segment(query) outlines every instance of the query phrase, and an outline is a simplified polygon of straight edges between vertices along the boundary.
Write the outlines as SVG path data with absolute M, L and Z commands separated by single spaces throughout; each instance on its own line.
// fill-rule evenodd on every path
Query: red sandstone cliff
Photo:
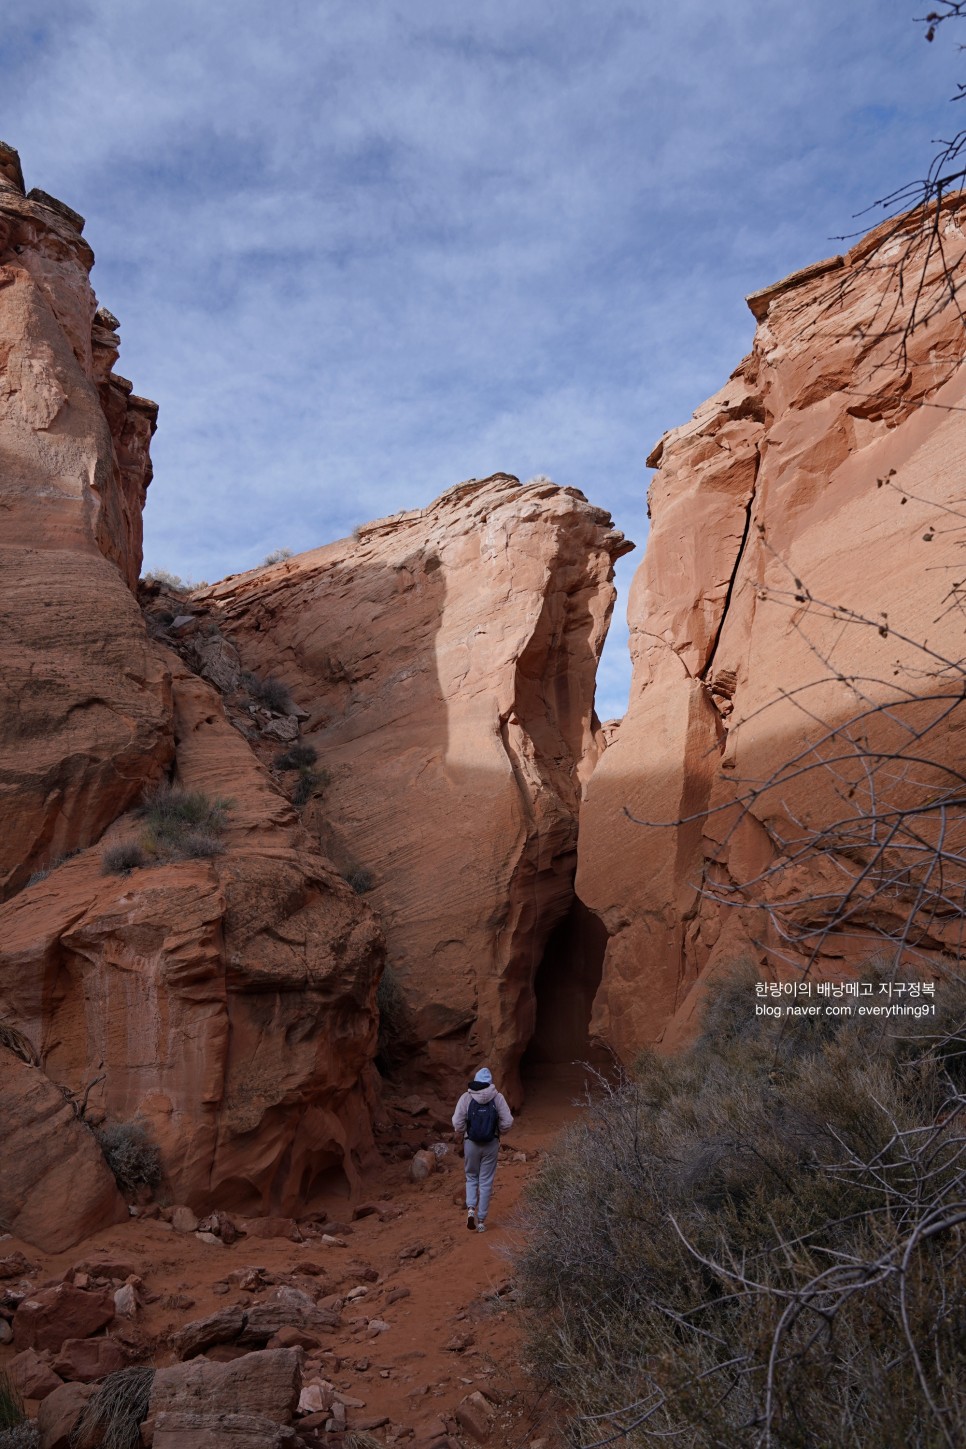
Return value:
M 450 1089 L 480 1057 L 489 1061 L 512 1096 L 518 1092 L 517 1067 L 535 1029 L 534 981 L 547 937 L 571 907 L 580 788 L 597 755 L 594 678 L 614 598 L 613 561 L 631 546 L 577 490 L 500 476 L 458 485 L 428 507 L 368 525 L 352 538 L 216 585 L 206 599 L 250 671 L 283 679 L 308 715 L 301 737 L 314 746 L 331 780 L 307 816 L 336 860 L 371 874 L 371 899 L 387 932 L 388 962 L 405 1000 L 405 1035 L 422 1079 Z
M 944 207 L 939 233 L 886 223 L 845 256 L 814 267 L 748 299 L 759 323 L 752 352 L 689 423 L 664 436 L 652 455 L 652 533 L 629 603 L 634 676 L 628 712 L 594 775 L 582 813 L 577 892 L 607 927 L 609 938 L 593 1028 L 629 1059 L 645 1042 L 680 1040 L 709 973 L 744 956 L 766 970 L 861 961 L 900 929 L 921 886 L 939 902 L 913 944 L 937 954 L 953 942 L 962 812 L 953 806 L 943 817 L 952 872 L 943 898 L 928 881 L 939 816 L 927 806 L 953 779 L 935 765 L 957 760 L 962 672 L 961 553 L 966 391 L 961 318 L 943 283 L 964 258 L 963 205 L 957 199 Z M 915 805 L 922 846 L 878 856 L 870 822 L 878 811 Z M 854 880 L 856 893 L 848 920 L 827 931 L 827 918 Z M 950 702 L 917 709 L 912 703 L 945 676 Z M 930 732 L 915 762 L 909 729 L 926 724 Z M 728 805 L 740 795 L 751 802 L 741 817 Z M 921 321 L 903 341 L 914 304 Z M 876 753 L 884 748 L 908 757 L 893 763 Z M 834 762 L 816 767 L 818 749 Z M 901 700 L 890 715 L 879 706 Z
M 143 1120 L 161 1146 L 169 1194 L 202 1208 L 285 1209 L 307 1204 L 333 1174 L 355 1177 L 358 1157 L 371 1149 L 372 1060 L 376 1043 L 375 991 L 384 951 L 375 917 L 342 880 L 243 736 L 228 722 L 220 693 L 165 644 L 149 637 L 134 591 L 141 565 L 141 511 L 151 474 L 148 449 L 157 409 L 112 372 L 118 345 L 115 319 L 98 307 L 87 277 L 93 260 L 76 213 L 41 192 L 25 195 L 16 152 L 0 147 L 0 566 L 0 794 L 5 822 L 0 851 L 0 1021 L 24 1033 L 37 1051 L 55 1103 L 98 1078 L 88 1106 L 95 1119 Z M 74 1179 L 78 1197 L 64 1233 L 73 1240 L 116 1211 L 117 1197 L 95 1169 L 100 1157 L 85 1126 L 65 1132 L 46 1105 L 41 1072 L 24 1066 L 23 1106 L 2 1113 L 0 1158 L 30 1139 L 42 1179 Z M 155 783 L 169 777 L 179 787 L 230 801 L 222 853 L 203 859 L 174 859 L 121 874 L 104 874 L 107 847 L 145 833 L 136 806 Z M 50 1240 L 35 1194 L 9 1183 L 0 1210 L 26 1239 Z

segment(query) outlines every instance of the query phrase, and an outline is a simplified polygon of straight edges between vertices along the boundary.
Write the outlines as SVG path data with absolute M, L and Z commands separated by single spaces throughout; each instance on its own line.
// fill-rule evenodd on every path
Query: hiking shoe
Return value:
M 481 1220 L 476 1224 L 476 1230 L 478 1233 L 482 1233 L 486 1231 L 485 1221 Z
M 466 1225 L 468 1230 L 472 1231 L 476 1228 L 475 1211 L 473 1208 L 467 1208 L 467 1220 Z

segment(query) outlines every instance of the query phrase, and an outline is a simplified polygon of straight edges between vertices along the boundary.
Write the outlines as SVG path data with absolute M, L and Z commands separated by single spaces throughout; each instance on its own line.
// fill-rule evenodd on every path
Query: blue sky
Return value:
M 501 470 L 579 486 L 640 545 L 646 540 L 646 456 L 655 440 L 719 387 L 750 346 L 753 328 L 743 295 L 837 249 L 836 236 L 874 222 L 852 220 L 859 208 L 925 169 L 932 139 L 954 129 L 959 115 L 946 101 L 962 68 L 952 33 L 925 44 L 912 0 L 745 0 L 656 2 L 652 0 L 204 0 L 42 0 L 5 23 L 0 46 L 0 136 L 20 149 L 27 179 L 82 211 L 98 259 L 93 278 L 100 300 L 121 318 L 121 370 L 162 405 L 146 524 L 145 565 L 209 581 L 253 565 L 280 545 L 299 550 L 345 535 L 359 522 L 427 502 L 458 480 Z M 600 677 L 601 717 L 623 713 L 629 676 L 623 610 L 640 549 L 620 566 L 621 596 Z

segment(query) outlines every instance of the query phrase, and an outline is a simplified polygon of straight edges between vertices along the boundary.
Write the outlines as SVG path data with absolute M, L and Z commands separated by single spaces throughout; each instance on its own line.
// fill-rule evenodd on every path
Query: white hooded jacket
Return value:
M 468 1090 L 462 1094 L 457 1104 L 452 1120 L 454 1130 L 458 1133 L 465 1132 L 467 1115 L 470 1103 L 474 1101 L 482 1104 L 494 1102 L 498 1113 L 500 1134 L 507 1132 L 512 1128 L 514 1119 L 502 1094 L 492 1084 L 478 1090 Z

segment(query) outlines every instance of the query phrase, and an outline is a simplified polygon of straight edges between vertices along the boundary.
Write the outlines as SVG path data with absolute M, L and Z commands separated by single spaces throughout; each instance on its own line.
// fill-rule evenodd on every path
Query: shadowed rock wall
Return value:
M 809 766 L 821 737 L 886 700 L 919 698 L 942 673 L 942 658 L 962 660 L 962 480 L 966 463 L 966 391 L 962 323 L 943 279 L 961 265 L 964 249 L 962 201 L 954 198 L 941 213 L 940 248 L 930 226 L 884 224 L 847 255 L 813 267 L 749 299 L 758 324 L 752 352 L 689 423 L 665 435 L 648 461 L 659 470 L 650 489 L 651 536 L 628 603 L 634 675 L 628 712 L 593 776 L 581 817 L 577 893 L 605 924 L 609 937 L 592 1028 L 629 1060 L 647 1042 L 673 1043 L 688 1031 L 706 976 L 744 956 L 778 972 L 806 962 L 816 941 L 828 967 L 869 958 L 877 946 L 875 913 L 908 909 L 900 881 L 868 907 L 861 892 L 846 927 L 823 939 L 823 915 L 858 859 L 816 850 L 796 864 L 795 847 L 843 816 L 900 801 L 923 783 L 883 767 L 874 790 L 853 748 L 839 740 L 843 764 L 798 771 L 753 801 L 742 818 L 730 805 L 795 760 Z M 950 713 L 928 747 L 934 760 L 958 760 L 959 715 Z M 795 920 L 792 940 L 775 929 L 773 914 L 744 907 L 782 897 Z M 879 712 L 866 728 L 908 741 L 908 731 Z M 953 938 L 934 924 L 928 948 L 939 951 Z M 908 332 L 914 304 L 920 322 Z

